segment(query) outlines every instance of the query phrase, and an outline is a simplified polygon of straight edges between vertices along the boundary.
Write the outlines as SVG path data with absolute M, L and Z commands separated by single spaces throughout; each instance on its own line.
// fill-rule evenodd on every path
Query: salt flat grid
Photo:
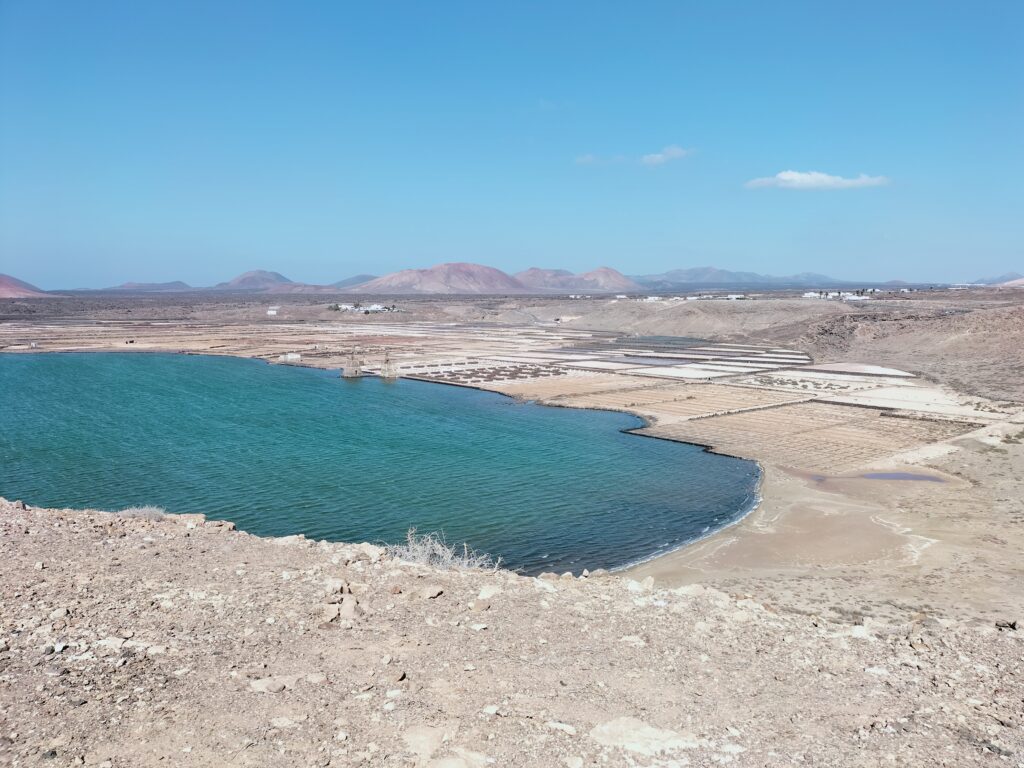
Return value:
M 821 372 L 831 372 L 850 375 L 907 378 L 913 378 L 913 374 L 896 369 L 878 366 L 855 363 L 829 363 L 809 366 L 809 370 Z
M 631 369 L 630 373 L 643 376 L 688 379 L 709 379 L 726 377 L 736 372 L 708 370 L 694 366 L 664 367 L 651 367 Z
M 588 360 L 590 361 L 559 362 L 555 364 L 561 367 L 586 369 L 607 370 L 633 370 L 639 366 L 629 364 L 603 360 Z
M 827 472 L 848 471 L 897 452 L 958 436 L 977 428 L 977 424 L 959 421 L 932 421 L 884 416 L 884 411 L 807 402 L 702 419 L 683 421 L 646 428 L 647 433 L 715 447 L 720 452 L 742 454 L 753 451 L 772 458 L 772 464 Z
M 790 380 L 796 382 L 821 382 L 840 383 L 854 385 L 881 386 L 919 386 L 913 378 L 883 378 L 860 375 L 853 375 L 824 372 L 805 367 L 793 368 L 789 367 L 766 374 L 781 380 Z

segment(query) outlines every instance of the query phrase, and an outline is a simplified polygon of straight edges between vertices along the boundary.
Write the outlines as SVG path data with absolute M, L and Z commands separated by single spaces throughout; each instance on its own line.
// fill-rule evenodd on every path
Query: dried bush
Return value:
M 161 520 L 166 514 L 166 510 L 160 507 L 151 505 L 145 505 L 126 508 L 118 512 L 119 515 L 132 518 L 141 518 L 151 520 Z
M 404 544 L 387 545 L 387 553 L 393 558 L 407 562 L 435 567 L 441 569 L 477 569 L 494 571 L 500 567 L 501 560 L 472 550 L 464 543 L 461 547 L 454 547 L 448 544 L 441 533 L 418 534 L 416 528 L 409 528 Z

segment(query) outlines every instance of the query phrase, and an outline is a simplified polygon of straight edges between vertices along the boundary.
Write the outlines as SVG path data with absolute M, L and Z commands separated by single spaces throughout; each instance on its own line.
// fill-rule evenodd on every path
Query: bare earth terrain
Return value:
M 442 571 L 398 562 L 371 546 L 260 539 L 190 516 L 152 519 L 1 504 L 0 759 L 14 765 L 660 765 L 1024 765 L 1024 647 L 1017 625 L 1024 613 L 1024 290 L 900 294 L 859 305 L 782 297 L 712 302 L 500 298 L 397 301 L 402 312 L 369 315 L 328 310 L 329 297 L 309 297 L 269 297 L 93 296 L 0 301 L 0 352 L 87 350 L 174 351 L 236 355 L 331 368 L 351 367 L 497 391 L 558 406 L 625 410 L 645 417 L 644 435 L 704 444 L 761 463 L 763 504 L 737 526 L 621 575 L 527 579 L 507 572 Z

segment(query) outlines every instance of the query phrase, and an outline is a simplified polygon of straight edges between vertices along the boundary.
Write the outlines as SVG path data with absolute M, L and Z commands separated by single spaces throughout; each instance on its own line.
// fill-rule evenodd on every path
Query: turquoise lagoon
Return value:
M 752 462 L 707 453 L 699 447 L 628 434 L 641 420 L 622 413 L 546 407 L 476 390 L 407 380 L 339 379 L 337 372 L 224 357 L 126 353 L 0 354 L 0 495 L 41 506 L 115 510 L 136 505 L 158 505 L 172 512 L 201 512 L 259 535 L 303 534 L 328 540 L 398 542 L 409 528 L 443 532 L 448 541 L 501 557 L 505 566 L 528 573 L 620 567 L 672 550 L 738 520 L 755 504 L 759 472 Z

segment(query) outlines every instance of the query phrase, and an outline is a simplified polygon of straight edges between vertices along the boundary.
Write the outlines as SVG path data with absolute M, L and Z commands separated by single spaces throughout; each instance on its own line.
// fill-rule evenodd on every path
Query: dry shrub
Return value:
M 121 516 L 133 518 L 141 518 L 151 520 L 159 520 L 166 516 L 166 510 L 160 507 L 151 505 L 136 506 L 123 509 L 117 513 Z
M 477 569 L 495 571 L 500 567 L 500 558 L 495 560 L 489 555 L 471 550 L 466 543 L 457 548 L 448 544 L 441 533 L 418 534 L 416 528 L 409 528 L 404 544 L 387 545 L 387 553 L 393 558 L 411 563 L 425 565 L 442 569 Z

